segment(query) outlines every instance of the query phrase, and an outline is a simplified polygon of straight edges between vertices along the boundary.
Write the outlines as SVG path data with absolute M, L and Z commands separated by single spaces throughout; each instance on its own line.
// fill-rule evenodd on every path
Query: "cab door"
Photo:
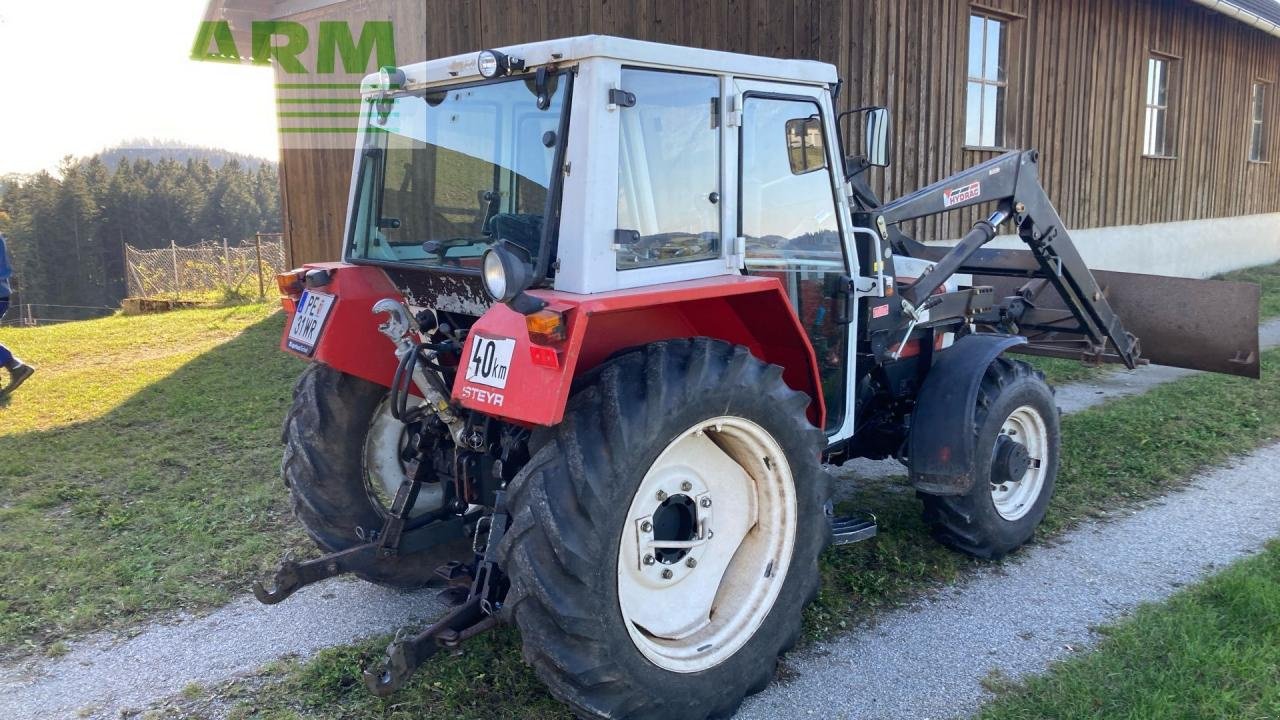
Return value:
M 827 412 L 826 431 L 832 443 L 852 435 L 850 380 L 853 360 L 850 338 L 856 327 L 856 313 L 851 323 L 838 323 L 836 310 L 844 295 L 845 278 L 855 276 L 849 244 L 850 215 L 836 168 L 840 167 L 829 95 L 825 88 L 736 80 L 730 100 L 733 124 L 737 125 L 737 240 L 745 273 L 779 278 L 814 348 L 819 367 Z

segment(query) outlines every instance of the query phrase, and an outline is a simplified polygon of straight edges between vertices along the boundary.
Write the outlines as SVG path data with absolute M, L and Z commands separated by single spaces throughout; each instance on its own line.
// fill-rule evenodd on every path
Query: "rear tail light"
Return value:
M 546 344 L 562 341 L 567 337 L 567 330 L 563 313 L 551 310 L 543 309 L 526 316 L 526 326 L 531 338 L 535 342 Z
M 277 286 L 282 298 L 288 298 L 295 301 L 299 299 L 305 287 L 304 283 L 307 269 L 297 269 L 276 275 Z

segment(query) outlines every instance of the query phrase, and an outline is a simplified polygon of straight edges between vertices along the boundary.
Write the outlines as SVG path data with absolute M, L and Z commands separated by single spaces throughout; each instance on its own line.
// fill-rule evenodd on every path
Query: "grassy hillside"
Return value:
M 300 363 L 277 350 L 283 319 L 274 304 L 192 310 L 149 316 L 123 317 L 26 329 L 0 329 L 0 341 L 40 369 L 0 410 L 0 577 L 0 657 L 51 643 L 61 636 L 95 628 L 126 624 L 146 613 L 218 603 L 245 589 L 247 579 L 289 546 L 303 543 L 289 516 L 278 476 L 279 428 Z

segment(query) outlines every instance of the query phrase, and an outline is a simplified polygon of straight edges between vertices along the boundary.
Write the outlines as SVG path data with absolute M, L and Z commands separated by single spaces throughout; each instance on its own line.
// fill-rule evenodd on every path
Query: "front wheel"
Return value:
M 709 339 L 660 342 L 610 361 L 572 398 L 563 423 L 511 484 L 512 525 L 499 547 L 500 560 L 512 582 L 503 613 L 521 629 L 525 657 L 556 696 L 584 717 L 701 718 L 729 716 L 745 696 L 763 688 L 771 678 L 778 655 L 792 646 L 799 635 L 802 609 L 818 592 L 818 556 L 830 538 L 823 507 L 830 495 L 829 481 L 818 464 L 824 436 L 805 419 L 808 397 L 784 385 L 780 368 L 758 361 L 745 349 Z
M 1059 459 L 1059 415 L 1052 391 L 1041 373 L 1025 362 L 999 358 L 989 366 L 981 382 L 975 414 L 975 478 L 969 491 L 961 495 L 947 496 L 923 494 L 925 520 L 937 541 L 962 552 L 984 559 L 998 559 L 1029 541 L 1045 516 L 1055 485 Z

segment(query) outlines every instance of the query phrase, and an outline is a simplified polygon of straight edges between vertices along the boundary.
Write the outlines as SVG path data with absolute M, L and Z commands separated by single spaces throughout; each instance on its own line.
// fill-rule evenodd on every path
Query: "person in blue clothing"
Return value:
M 4 346 L 0 344 L 0 366 L 6 369 L 9 374 L 9 382 L 0 387 L 0 397 L 6 396 L 13 391 L 30 377 L 36 371 L 32 366 L 25 364 L 14 356 L 10 350 Z M 7 312 L 11 294 L 11 287 L 12 267 L 10 263 L 5 238 L 0 233 L 0 319 Z

